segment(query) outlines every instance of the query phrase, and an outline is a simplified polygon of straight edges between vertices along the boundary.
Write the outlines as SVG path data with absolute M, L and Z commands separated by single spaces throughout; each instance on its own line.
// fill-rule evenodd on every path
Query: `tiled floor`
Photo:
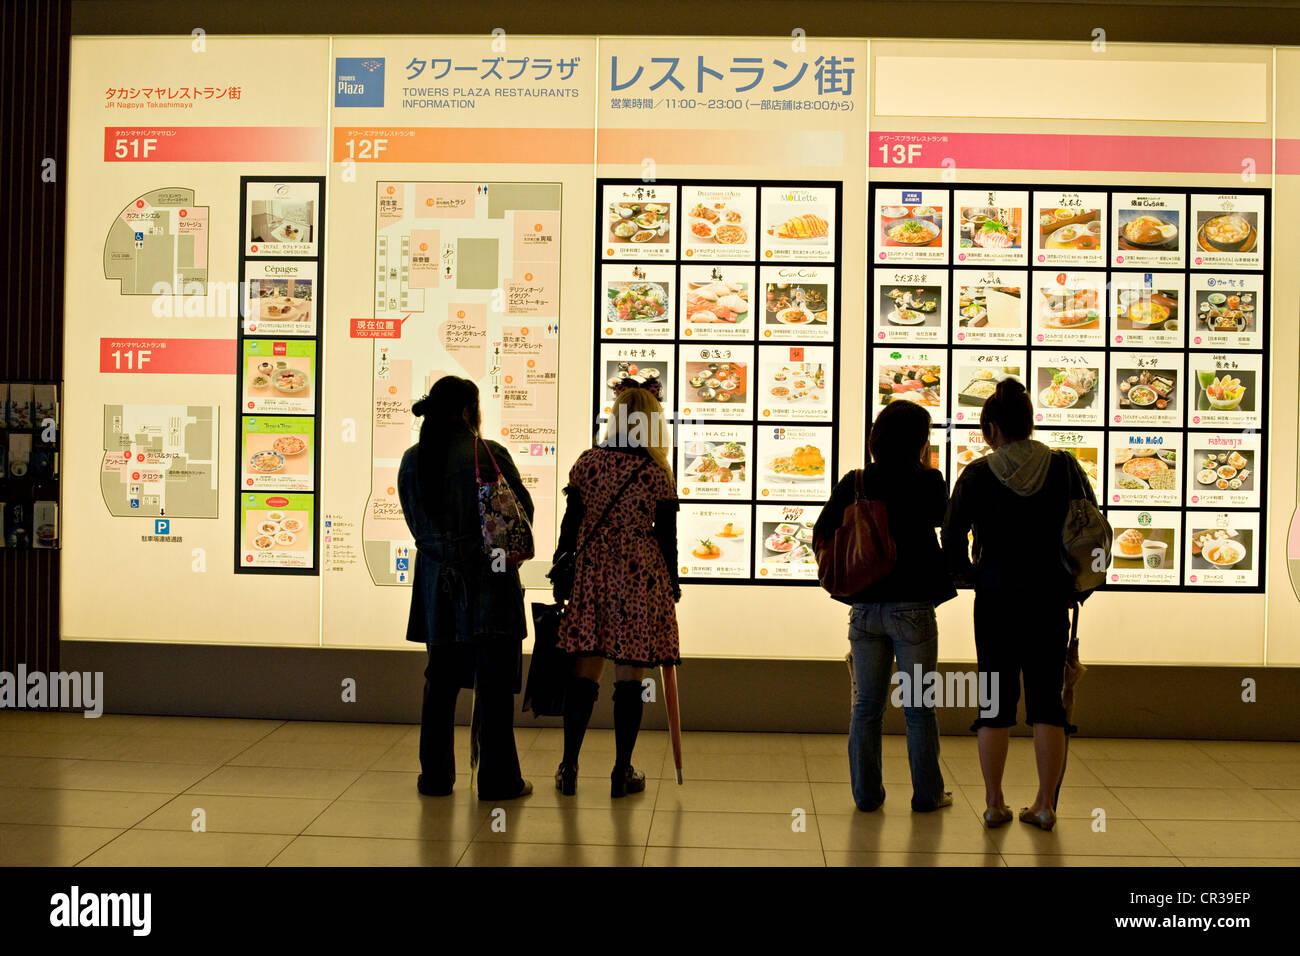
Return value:
M 646 793 L 611 801 L 606 780 L 613 757 L 612 731 L 589 732 L 577 797 L 561 798 L 551 782 L 562 744 L 558 729 L 521 729 L 516 733 L 525 773 L 537 787 L 531 798 L 497 804 L 478 802 L 463 773 L 451 798 L 421 798 L 415 793 L 418 729 L 410 726 L 119 716 L 88 720 L 77 715 L 0 712 L 0 865 L 877 865 L 1300 865 L 1300 743 L 1097 740 L 1074 741 L 1056 829 L 1047 834 L 1016 822 L 992 832 L 980 826 L 983 790 L 973 737 L 944 738 L 941 759 L 956 804 L 934 814 L 912 814 L 904 739 L 885 740 L 886 805 L 873 815 L 855 811 L 847 785 L 846 737 L 838 735 L 687 733 L 684 786 L 676 785 L 666 734 L 644 732 L 635 759 L 650 778 Z M 1029 741 L 1016 738 L 1008 765 L 1005 792 L 1013 808 L 1030 802 L 1035 780 Z M 460 728 L 460 760 L 467 765 L 467 737 Z

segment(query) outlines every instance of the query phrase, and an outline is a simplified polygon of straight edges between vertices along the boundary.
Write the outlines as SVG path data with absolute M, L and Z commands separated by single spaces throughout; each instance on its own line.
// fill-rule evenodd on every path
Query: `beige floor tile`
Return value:
M 72 866 L 93 853 L 100 847 L 112 840 L 122 831 L 116 828 L 0 824 L 0 866 Z
M 1037 786 L 1037 772 L 1031 744 L 1010 751 L 1005 767 L 1003 780 L 1004 786 Z M 984 781 L 977 754 L 972 751 L 969 755 L 944 752 L 941 757 L 949 772 L 946 776 L 950 782 L 963 786 L 983 786 Z M 1078 787 L 1104 786 L 1092 768 L 1092 764 L 1072 754 L 1067 758 L 1066 781 L 1068 785 Z
M 1086 761 L 1099 760 L 1179 760 L 1193 762 L 1203 762 L 1207 756 L 1196 741 L 1073 737 L 1070 742 L 1069 755 L 1081 757 Z
M 803 782 L 808 779 L 803 753 L 791 754 L 693 754 L 686 752 L 684 759 L 684 780 L 778 781 Z M 676 777 L 672 755 L 669 750 L 664 756 L 660 770 L 660 776 L 670 779 Z M 648 764 L 646 770 L 648 776 L 650 769 Z
M 236 796 L 273 796 L 315 799 L 334 799 L 358 779 L 360 772 L 345 770 L 225 766 L 206 776 L 186 792 L 193 794 L 210 794 Z
M 1138 817 L 1144 820 L 1233 820 L 1291 821 L 1292 817 L 1262 792 L 1243 789 L 1220 790 L 1197 788 L 1116 788 L 1111 792 Z
M 848 784 L 850 779 L 850 769 L 847 753 L 840 757 L 815 755 L 805 756 L 809 779 L 815 782 Z M 883 755 L 881 760 L 882 780 L 886 786 L 903 784 L 910 785 L 911 779 L 910 762 L 904 753 L 903 755 Z M 941 758 L 941 769 L 944 773 L 945 781 L 951 790 L 951 781 Z
M 991 843 L 1004 855 L 1093 856 L 1125 856 L 1170 857 L 1175 854 L 1142 821 L 1107 818 L 1104 831 L 1093 831 L 1093 821 L 1086 819 L 1058 819 L 1054 829 L 1049 833 L 1014 819 L 999 828 L 985 831 Z
M 661 782 L 655 812 L 707 811 L 730 812 L 762 812 L 789 813 L 796 808 L 801 808 L 810 813 L 814 812 L 812 792 L 808 784 L 800 782 L 755 781 L 742 784 L 730 781 L 690 780 L 679 786 L 673 781 Z
M 644 866 L 681 867 L 824 867 L 826 862 L 821 849 L 758 849 L 649 846 L 645 852 Z
M 1001 867 L 1005 865 L 1000 855 L 996 853 L 920 853 L 898 852 L 832 851 L 825 851 L 828 866 L 887 867 L 910 867 L 914 866 L 935 867 Z
M 226 739 L 250 742 L 260 739 L 273 732 L 283 724 L 281 720 L 208 717 L 149 716 L 131 718 L 135 732 L 151 737 L 172 737 L 188 739 Z M 97 724 L 111 715 L 92 721 Z
M 345 800 L 362 800 L 416 804 L 429 800 L 459 804 L 463 804 L 477 801 L 468 773 L 457 775 L 452 795 L 448 797 L 426 797 L 417 793 L 418 772 L 368 771 L 363 773 L 339 798 Z
M 263 738 L 270 742 L 293 742 L 315 744 L 332 744 L 367 745 L 378 752 L 407 736 L 413 726 L 408 724 L 384 724 L 340 722 L 288 721 Z
M 771 813 L 748 813 L 699 811 L 674 813 L 656 810 L 649 840 L 651 846 L 712 848 L 820 850 L 818 819 L 809 809 L 801 819 L 803 831 L 794 830 L 795 818 L 791 811 Z
M 530 867 L 581 866 L 588 867 L 640 866 L 646 853 L 643 845 L 568 845 L 478 841 L 472 844 L 460 859 L 459 866 Z
M 1095 809 L 1104 809 L 1107 819 L 1134 819 L 1135 815 L 1129 807 L 1109 790 L 1103 787 L 1062 787 L 1057 810 L 1059 819 L 1091 819 Z M 1004 786 L 1003 793 L 1008 805 L 1015 811 L 1032 803 L 1037 793 L 1036 785 Z M 984 785 L 967 785 L 961 789 L 975 813 L 981 817 L 986 807 Z
M 77 760 L 57 773 L 59 782 L 51 785 L 67 789 L 94 790 L 143 791 L 176 794 L 193 785 L 215 769 L 212 765 L 169 763 L 157 763 L 137 761 Z
M 1289 858 L 1300 856 L 1300 822 L 1230 821 L 1159 821 L 1148 821 L 1147 826 L 1179 858 L 1230 856 L 1234 857 Z
M 334 867 L 424 866 L 443 867 L 454 866 L 464 853 L 468 845 L 464 842 L 450 842 L 344 837 L 298 836 L 272 861 L 271 866 Z
M 1239 762 L 1300 762 L 1300 742 L 1256 741 L 1197 741 L 1196 745 L 1204 753 L 1211 758 L 1224 763 L 1233 764 Z
M 906 799 L 894 803 L 888 800 L 883 807 L 871 813 L 835 814 L 819 814 L 818 819 L 821 828 L 823 849 L 828 853 L 841 851 L 986 854 L 995 852 L 979 823 L 969 809 L 959 806 L 925 814 L 912 813 Z
M 1074 855 L 1070 856 L 1043 854 L 1003 854 L 1007 866 L 1056 867 L 1171 867 L 1178 868 L 1184 866 L 1184 862 L 1175 857 L 1165 856 L 1093 856 Z
M 653 813 L 649 805 L 632 809 L 566 808 L 527 805 L 525 800 L 516 805 L 502 804 L 505 817 L 490 817 L 476 836 L 476 843 L 518 843 L 629 846 L 645 847 Z M 504 831 L 495 830 L 492 825 L 504 823 Z
M 806 755 L 844 757 L 847 755 L 848 738 L 847 734 L 824 733 L 826 734 L 799 734 L 801 749 Z M 893 753 L 888 747 L 889 742 L 896 738 L 885 736 L 882 740 L 882 751 L 886 753 Z
M 170 794 L 162 793 L 16 788 L 0 788 L 0 823 L 85 827 L 129 828 L 167 802 Z
M 82 861 L 81 866 L 120 867 L 171 866 L 266 866 L 294 837 L 287 835 L 205 832 L 201 833 L 135 829 L 124 833 Z
M 0 779 L 6 787 L 19 788 L 60 788 L 65 775 L 77 762 L 72 759 L 13 756 L 0 756 Z
M 1140 760 L 1088 760 L 1088 767 L 1104 786 L 1115 788 L 1187 788 L 1228 789 L 1243 788 L 1249 785 L 1234 771 L 1230 772 L 1221 765 L 1210 761 L 1198 761 L 1144 759 Z M 1066 776 L 1072 776 L 1074 760 Z
M 494 808 L 492 804 L 481 802 L 466 804 L 444 803 L 434 797 L 412 805 L 371 801 L 335 801 L 309 825 L 304 834 L 314 836 L 340 836 L 452 842 L 462 841 L 468 843 L 482 827 Z
M 84 758 L 92 749 L 92 738 L 68 733 L 62 733 L 27 731 L 0 731 L 0 755 L 7 757 L 45 757 L 75 759 Z
M 333 743 L 318 743 L 298 741 L 277 741 L 268 739 L 253 744 L 229 761 L 230 765 L 245 766 L 355 770 L 364 770 L 376 763 L 383 754 L 381 749 L 367 744 Z
M 693 754 L 801 754 L 805 752 L 799 735 L 791 733 L 749 733 L 703 732 L 683 732 L 683 752 Z
M 279 797 L 259 797 L 186 794 L 175 798 L 136 825 L 136 829 L 173 830 L 191 831 L 195 821 L 194 810 L 202 809 L 204 827 L 208 833 L 230 832 L 235 833 L 299 834 L 331 804 L 328 800 Z
M 1183 857 L 1179 858 L 1182 864 L 1187 867 L 1217 867 L 1238 868 L 1283 867 L 1293 868 L 1300 867 L 1300 856 L 1288 858 L 1226 857 Z
M 401 739 L 384 751 L 369 765 L 370 770 L 420 772 L 418 737 Z M 464 743 L 458 740 L 455 749 L 455 756 L 458 768 L 469 769 L 469 744 L 467 738 Z
M 1218 764 L 1250 786 L 1259 789 L 1281 789 L 1300 790 L 1300 763 L 1272 761 L 1238 761 Z
M 138 735 L 83 734 L 66 731 L 59 733 L 38 733 L 34 732 L 0 733 L 0 754 L 57 757 L 63 758 L 198 764 L 211 765 L 224 763 L 248 747 L 248 742 L 215 738 L 199 738 L 153 737 Z
M 1255 791 L 1261 795 L 1295 819 L 1300 820 L 1300 790 L 1263 789 Z

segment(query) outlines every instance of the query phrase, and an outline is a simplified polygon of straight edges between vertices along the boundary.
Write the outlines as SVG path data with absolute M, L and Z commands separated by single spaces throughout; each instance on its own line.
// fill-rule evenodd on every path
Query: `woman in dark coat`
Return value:
M 485 481 L 495 479 L 494 460 L 532 522 L 533 503 L 506 448 L 480 438 L 481 418 L 478 387 L 469 380 L 448 376 L 437 380 L 427 397 L 413 404 L 412 413 L 423 418 L 419 442 L 404 453 L 397 478 L 404 516 L 417 548 L 407 640 L 427 645 L 428 657 L 421 723 L 419 792 L 428 796 L 450 795 L 455 780 L 454 721 L 458 690 L 472 686 L 476 690 L 479 799 L 508 799 L 532 793 L 532 785 L 521 777 L 513 729 L 514 695 L 518 692 L 521 669 L 521 644 L 526 632 L 523 592 L 516 566 L 485 552 L 477 495 L 476 461 Z

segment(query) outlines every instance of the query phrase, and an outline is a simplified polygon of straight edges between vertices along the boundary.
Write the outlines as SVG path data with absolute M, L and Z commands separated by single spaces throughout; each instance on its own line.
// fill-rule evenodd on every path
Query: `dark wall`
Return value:
M 61 382 L 63 363 L 63 297 L 65 216 L 66 123 L 71 5 L 67 0 L 5 0 L 0 6 L 0 267 L 4 273 L 0 291 L 0 381 Z M 59 553 L 54 550 L 13 551 L 0 547 L 0 670 L 12 671 L 19 661 L 32 670 L 57 669 L 59 656 Z M 52 182 L 48 178 L 46 159 L 54 161 Z

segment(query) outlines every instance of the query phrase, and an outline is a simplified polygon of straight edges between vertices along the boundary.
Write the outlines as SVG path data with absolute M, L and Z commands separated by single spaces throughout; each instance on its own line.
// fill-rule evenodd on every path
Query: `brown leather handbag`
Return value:
M 845 509 L 841 525 L 830 539 L 819 539 L 815 544 L 819 582 L 827 592 L 836 597 L 848 597 L 863 591 L 886 577 L 894 568 L 897 562 L 896 543 L 891 535 L 885 501 L 866 498 L 864 494 L 865 471 L 859 468 L 854 475 L 855 501 Z

